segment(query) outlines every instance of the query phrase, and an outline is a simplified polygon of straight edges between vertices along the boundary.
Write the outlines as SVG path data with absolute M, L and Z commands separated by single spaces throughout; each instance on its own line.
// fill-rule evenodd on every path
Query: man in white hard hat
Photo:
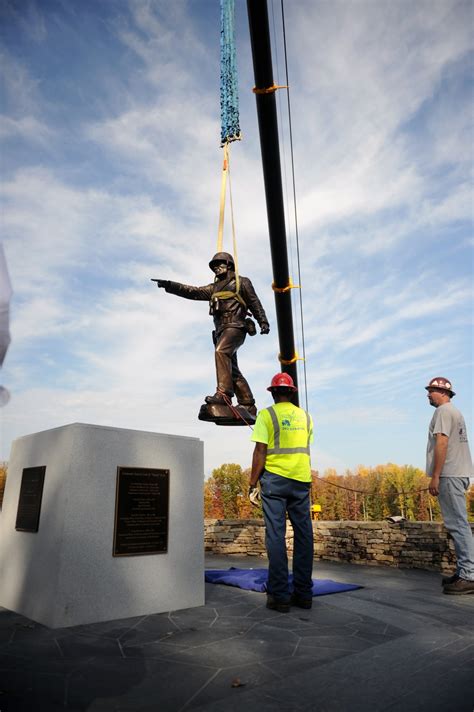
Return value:
M 457 569 L 453 576 L 443 578 L 443 589 L 445 594 L 460 595 L 474 593 L 474 541 L 467 515 L 465 493 L 469 486 L 473 470 L 472 461 L 464 418 L 460 411 L 451 404 L 451 399 L 455 394 L 451 382 L 443 377 L 437 377 L 432 379 L 426 387 L 430 404 L 436 409 L 429 427 L 426 464 L 426 474 L 432 478 L 429 488 L 431 496 L 438 496 L 444 523 L 453 538 L 457 559 Z

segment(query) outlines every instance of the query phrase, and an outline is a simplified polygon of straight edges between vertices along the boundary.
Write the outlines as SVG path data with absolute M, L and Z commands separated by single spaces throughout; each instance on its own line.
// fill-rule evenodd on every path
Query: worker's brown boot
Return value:
M 304 598 L 300 596 L 296 593 L 292 593 L 290 601 L 291 605 L 296 606 L 300 608 L 308 610 L 312 608 L 312 598 Z
M 442 585 L 445 586 L 445 585 L 454 583 L 459 579 L 459 575 L 456 573 L 451 576 L 442 578 Z
M 269 609 L 277 611 L 281 613 L 286 613 L 290 612 L 290 605 L 289 601 L 279 600 L 281 599 L 275 599 L 271 594 L 267 594 L 267 598 L 266 607 Z
M 455 582 L 450 584 L 446 584 L 443 588 L 443 592 L 446 594 L 457 595 L 474 594 L 474 580 L 470 581 L 459 577 Z

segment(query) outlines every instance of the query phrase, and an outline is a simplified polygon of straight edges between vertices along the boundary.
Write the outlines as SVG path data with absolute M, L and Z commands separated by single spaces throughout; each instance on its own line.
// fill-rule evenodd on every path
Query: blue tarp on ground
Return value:
M 211 583 L 217 583 L 234 586 L 247 590 L 262 592 L 266 592 L 266 587 L 268 575 L 268 569 L 241 569 L 236 567 L 232 567 L 227 570 L 205 570 L 205 581 Z M 313 596 L 324 595 L 358 589 L 363 587 L 355 584 L 349 584 L 336 582 L 329 579 L 318 579 L 313 581 Z M 292 588 L 293 576 L 289 575 L 290 591 Z

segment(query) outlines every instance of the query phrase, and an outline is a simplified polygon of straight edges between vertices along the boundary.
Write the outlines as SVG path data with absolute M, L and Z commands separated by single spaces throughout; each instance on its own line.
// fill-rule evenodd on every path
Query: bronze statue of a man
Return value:
M 249 312 L 259 324 L 261 334 L 269 334 L 269 324 L 264 310 L 249 278 L 239 276 L 239 292 L 237 292 L 234 258 L 226 252 L 218 252 L 210 261 L 209 266 L 215 275 L 214 282 L 203 287 L 191 286 L 167 280 L 156 280 L 158 288 L 164 288 L 166 292 L 189 299 L 208 301 L 214 322 L 213 340 L 215 347 L 215 358 L 217 381 L 216 393 L 205 398 L 207 404 L 225 404 L 224 394 L 231 399 L 235 393 L 239 405 L 243 406 L 252 416 L 256 414 L 255 400 L 249 385 L 239 369 L 237 359 L 237 351 L 244 341 L 247 333 L 255 334 L 255 324 L 246 316 Z

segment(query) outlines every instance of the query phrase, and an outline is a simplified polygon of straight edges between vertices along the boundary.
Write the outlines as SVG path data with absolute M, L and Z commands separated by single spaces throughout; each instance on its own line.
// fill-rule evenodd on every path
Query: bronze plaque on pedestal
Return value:
M 15 529 L 19 531 L 32 532 L 37 532 L 39 528 L 39 523 L 42 497 L 46 468 L 46 466 L 23 468 L 19 499 Z
M 133 556 L 162 553 L 167 552 L 168 536 L 169 502 L 169 470 L 118 466 L 117 471 L 116 500 L 113 551 L 113 556 Z

